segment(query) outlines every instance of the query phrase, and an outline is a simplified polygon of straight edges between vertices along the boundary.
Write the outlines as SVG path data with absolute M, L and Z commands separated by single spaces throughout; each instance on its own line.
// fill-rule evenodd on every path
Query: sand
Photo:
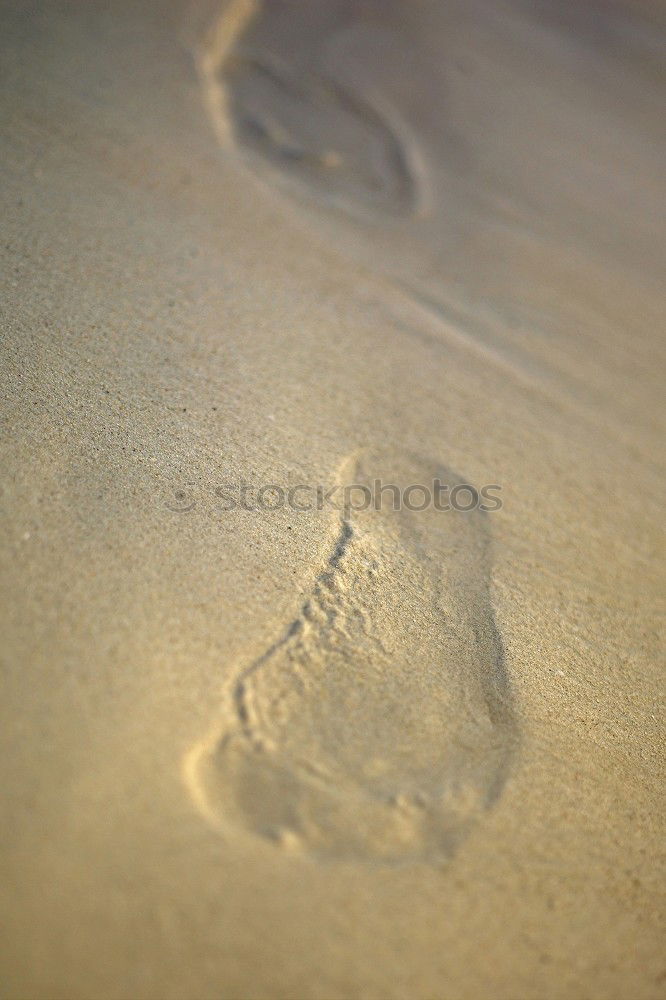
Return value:
M 663 6 L 643 3 L 323 2 L 11 2 L 2 6 L 2 492 L 0 606 L 2 617 L 2 996 L 42 998 L 653 998 L 664 997 L 663 434 Z M 325 502 L 258 508 L 257 490 L 346 485 L 431 485 L 500 486 L 501 510 L 339 510 Z

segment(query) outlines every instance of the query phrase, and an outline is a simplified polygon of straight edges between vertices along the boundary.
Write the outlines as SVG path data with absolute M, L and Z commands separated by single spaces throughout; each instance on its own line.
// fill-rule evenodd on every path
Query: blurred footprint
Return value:
M 272 181 L 287 187 L 297 186 L 342 209 L 391 215 L 420 214 L 424 209 L 423 168 L 418 147 L 393 109 L 376 93 L 364 90 L 352 81 L 339 79 L 315 64 L 317 28 L 325 19 L 329 36 L 344 26 L 349 4 L 325 5 L 314 1 L 292 7 L 279 2 L 264 6 L 250 0 L 236 0 L 227 10 L 199 63 L 209 95 L 209 106 L 217 105 L 218 131 L 230 130 L 234 141 L 257 172 L 270 175 Z M 293 27 L 292 37 L 285 37 L 285 6 Z M 295 38 L 306 53 L 296 51 Z

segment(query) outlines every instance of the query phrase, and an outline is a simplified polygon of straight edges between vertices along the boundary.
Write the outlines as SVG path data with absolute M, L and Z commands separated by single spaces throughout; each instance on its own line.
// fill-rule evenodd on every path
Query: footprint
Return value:
M 449 859 L 467 832 L 500 795 L 515 739 L 511 699 L 490 598 L 488 516 L 481 511 L 393 510 L 392 496 L 385 492 L 381 508 L 342 514 L 330 559 L 315 580 L 309 599 L 273 646 L 236 676 L 225 704 L 225 718 L 210 739 L 194 747 L 185 761 L 185 776 L 197 805 L 213 824 L 228 832 L 244 830 L 296 852 L 319 858 L 382 862 Z M 372 487 L 376 479 L 404 488 L 411 484 L 431 485 L 434 477 L 451 486 L 461 481 L 448 470 L 410 455 L 366 452 L 353 461 L 344 481 Z
M 354 8 L 348 4 L 329 5 L 309 0 L 308 4 L 254 4 L 244 19 L 239 19 L 234 38 L 230 40 L 227 32 L 216 59 L 212 48 L 207 55 L 206 85 L 224 89 L 224 100 L 215 102 L 229 117 L 233 138 L 258 173 L 270 173 L 272 180 L 293 190 L 295 186 L 345 210 L 379 211 L 387 215 L 421 214 L 422 168 L 419 150 L 395 112 L 378 95 L 348 79 L 339 78 L 324 68 L 326 47 L 346 28 Z

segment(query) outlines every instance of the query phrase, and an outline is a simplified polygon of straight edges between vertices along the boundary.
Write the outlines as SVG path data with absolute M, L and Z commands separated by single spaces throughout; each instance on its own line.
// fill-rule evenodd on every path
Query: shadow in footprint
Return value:
M 480 511 L 394 509 L 393 491 L 384 489 L 381 507 L 342 516 L 330 559 L 314 582 L 310 597 L 276 643 L 237 676 L 225 704 L 226 719 L 209 740 L 193 748 L 186 761 L 186 777 L 196 802 L 210 821 L 224 829 L 244 829 L 292 850 L 323 858 L 393 862 L 447 858 L 501 792 L 516 736 L 501 643 L 491 606 L 488 515 Z M 347 470 L 346 481 L 376 490 L 376 480 L 405 489 L 413 483 L 432 487 L 434 477 L 451 487 L 461 481 L 447 469 L 410 455 L 364 452 Z M 414 507 L 424 495 L 414 490 Z
M 355 5 L 348 2 L 328 3 L 312 0 L 305 4 L 254 4 L 239 21 L 238 35 L 226 43 L 218 55 L 214 80 L 226 95 L 225 103 L 235 140 L 258 173 L 269 172 L 276 183 L 306 190 L 320 199 L 352 212 L 380 212 L 383 216 L 417 214 L 423 210 L 422 165 L 419 150 L 396 113 L 372 87 L 361 86 L 341 71 L 336 74 L 325 68 L 326 45 L 352 25 Z

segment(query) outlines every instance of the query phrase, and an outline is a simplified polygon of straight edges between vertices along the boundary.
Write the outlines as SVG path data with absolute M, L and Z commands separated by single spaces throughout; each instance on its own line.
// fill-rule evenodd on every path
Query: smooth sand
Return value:
M 663 608 L 663 203 L 664 10 L 651 4 L 312 2 L 61 2 L 4 4 L 1 12 L 3 392 L 1 564 L 3 997 L 235 997 L 650 998 L 664 997 Z M 473 484 L 502 484 L 503 510 L 474 518 L 319 511 L 223 509 L 227 484 L 334 484 L 342 479 L 425 479 L 436 471 Z

